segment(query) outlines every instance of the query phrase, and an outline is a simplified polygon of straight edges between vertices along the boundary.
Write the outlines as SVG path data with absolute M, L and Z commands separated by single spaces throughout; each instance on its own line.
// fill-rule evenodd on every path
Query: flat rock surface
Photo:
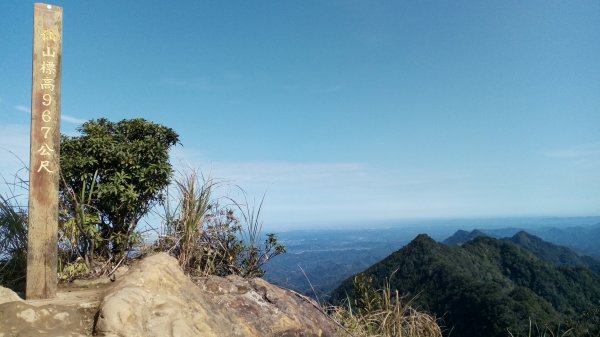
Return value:
M 38 306 L 34 306 L 29 304 L 24 301 L 14 301 L 3 303 L 0 307 L 0 337 L 35 337 L 46 336 L 83 337 L 87 336 L 88 329 L 85 324 L 77 308 L 50 304 Z
M 103 293 L 107 285 L 102 287 L 88 288 L 80 288 L 71 286 L 65 287 L 59 287 L 57 297 L 50 299 L 24 301 L 9 289 L 0 287 L 0 337 L 24 337 L 29 336 L 36 337 L 51 336 L 78 337 L 91 335 L 94 316 L 98 309 Z
M 42 306 L 47 304 L 51 304 L 69 306 L 86 309 L 91 308 L 97 308 L 102 300 L 102 296 L 107 286 L 100 288 L 75 288 L 71 287 L 67 288 L 60 288 L 57 294 L 57 297 L 52 299 L 36 300 L 27 300 L 28 303 L 34 306 Z
M 185 337 L 189 336 L 216 337 L 252 336 L 261 337 L 290 337 L 294 336 L 317 337 L 334 336 L 334 324 L 319 310 L 317 305 L 294 293 L 272 285 L 261 279 L 252 279 L 248 280 L 237 277 L 220 278 L 212 277 L 200 281 L 200 286 L 193 283 L 183 272 L 175 259 L 162 253 L 146 258 L 131 268 L 129 272 L 110 286 L 101 305 L 95 329 L 95 335 L 109 337 Z

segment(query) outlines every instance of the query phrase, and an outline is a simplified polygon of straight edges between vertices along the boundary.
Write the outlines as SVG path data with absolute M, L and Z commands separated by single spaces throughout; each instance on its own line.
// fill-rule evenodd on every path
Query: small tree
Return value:
M 163 198 L 162 192 L 169 183 L 172 175 L 172 168 L 169 162 L 169 149 L 179 142 L 178 135 L 170 128 L 141 119 L 123 120 L 115 124 L 104 118 L 85 122 L 78 130 L 82 134 L 74 137 L 62 136 L 60 161 L 62 178 L 61 191 L 61 198 L 69 216 L 79 220 L 77 224 L 82 236 L 86 238 L 87 243 L 80 247 L 84 256 L 94 250 L 106 256 L 124 253 L 131 245 L 131 239 L 138 222 L 153 206 Z M 94 242 L 101 242 L 98 246 L 94 246 Z M 82 209 L 87 213 L 82 215 Z

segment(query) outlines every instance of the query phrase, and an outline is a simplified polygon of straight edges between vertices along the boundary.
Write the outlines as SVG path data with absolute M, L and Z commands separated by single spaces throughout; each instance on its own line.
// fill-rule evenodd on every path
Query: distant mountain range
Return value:
M 440 317 L 446 329 L 446 335 L 466 337 L 506 337 L 509 331 L 514 335 L 528 335 L 530 320 L 555 327 L 560 322 L 571 322 L 574 336 L 587 336 L 591 329 L 598 328 L 597 323 L 580 319 L 584 312 L 593 310 L 600 305 L 600 277 L 592 271 L 598 272 L 598 261 L 592 258 L 581 256 L 568 248 L 555 245 L 522 231 L 507 239 L 498 239 L 487 236 L 483 231 L 460 231 L 444 241 L 449 244 L 438 243 L 426 235 L 419 235 L 406 246 L 361 273 L 372 278 L 374 285 L 381 287 L 388 281 L 393 288 L 413 299 L 415 305 Z M 354 293 L 352 277 L 345 280 L 331 295 L 332 303 L 339 304 Z
M 590 256 L 580 254 L 567 247 L 558 245 L 545 241 L 540 238 L 525 231 L 520 231 L 509 238 L 502 238 L 502 240 L 511 242 L 525 249 L 544 261 L 557 265 L 567 265 L 587 267 L 596 274 L 600 275 L 600 259 Z M 450 237 L 443 241 L 444 244 L 458 246 L 481 236 L 491 236 L 478 229 L 468 232 L 460 229 Z
M 515 227 L 509 228 L 487 229 L 481 229 L 481 231 L 492 237 L 509 237 L 523 230 L 535 235 L 544 240 L 556 244 L 568 247 L 579 253 L 600 258 L 600 223 L 590 226 L 554 227 L 544 227 L 522 228 Z
M 477 229 L 476 229 L 470 232 L 463 230 L 459 230 L 450 237 L 442 242 L 449 245 L 459 246 L 480 236 L 491 236 Z

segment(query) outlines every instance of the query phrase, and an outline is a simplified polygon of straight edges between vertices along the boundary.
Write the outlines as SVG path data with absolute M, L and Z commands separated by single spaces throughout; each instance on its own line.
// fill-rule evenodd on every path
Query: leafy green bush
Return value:
M 59 259 L 59 270 L 58 277 L 60 281 L 71 281 L 77 278 L 80 278 L 86 275 L 90 272 L 88 265 L 80 258 L 79 258 L 74 261 L 62 266 L 61 259 Z
M 116 123 L 103 119 L 87 121 L 79 129 L 80 135 L 75 137 L 61 136 L 61 201 L 64 208 L 64 223 L 72 219 L 71 229 L 75 228 L 78 232 L 70 232 L 77 236 L 74 257 L 82 257 L 89 265 L 90 255 L 98 254 L 102 258 L 114 261 L 124 256 L 134 243 L 135 233 L 138 222 L 152 207 L 163 199 L 162 191 L 170 182 L 172 170 L 169 160 L 169 148 L 179 142 L 178 136 L 172 129 L 140 119 L 123 120 Z

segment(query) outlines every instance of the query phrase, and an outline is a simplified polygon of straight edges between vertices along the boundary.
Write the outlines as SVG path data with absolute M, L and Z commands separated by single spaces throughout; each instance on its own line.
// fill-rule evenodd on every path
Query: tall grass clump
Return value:
M 166 251 L 175 256 L 184 270 L 197 274 L 207 273 L 206 256 L 208 252 L 201 245 L 202 237 L 207 230 L 204 226 L 211 208 L 212 191 L 215 183 L 211 178 L 205 179 L 201 177 L 195 171 L 187 175 L 183 176 L 175 181 L 176 190 L 178 195 L 178 202 L 174 209 L 171 208 L 171 202 L 168 198 L 165 203 L 165 216 L 161 235 L 158 242 L 158 249 Z
M 261 267 L 268 259 L 285 251 L 284 246 L 278 243 L 275 234 L 269 234 L 261 247 L 258 243 L 261 235 L 260 206 L 258 209 L 234 202 L 232 207 L 221 206 L 214 192 L 220 183 L 211 178 L 206 178 L 197 172 L 193 171 L 175 179 L 175 196 L 169 196 L 164 204 L 163 222 L 155 248 L 159 251 L 165 251 L 177 258 L 184 271 L 192 276 L 225 275 L 235 274 L 247 277 L 262 276 L 264 272 Z M 242 222 L 235 214 L 236 209 L 242 213 Z
M 332 317 L 341 325 L 337 336 L 372 337 L 442 337 L 442 332 L 434 317 L 428 314 L 417 311 L 409 303 L 404 303 L 397 290 L 392 291 L 388 282 L 382 289 L 376 290 L 372 284 L 372 279 L 361 274 L 354 278 L 354 285 L 356 292 L 356 298 L 347 298 L 345 305 L 331 309 Z
M 21 179 L 15 173 L 15 179 L 12 183 L 4 180 L 4 185 L 8 191 L 0 195 L 0 285 L 10 288 L 18 292 L 23 292 L 25 289 L 26 265 L 27 255 L 27 225 L 28 219 L 26 207 L 19 203 L 24 202 L 22 196 L 16 190 L 21 189 L 27 192 L 27 182 Z

